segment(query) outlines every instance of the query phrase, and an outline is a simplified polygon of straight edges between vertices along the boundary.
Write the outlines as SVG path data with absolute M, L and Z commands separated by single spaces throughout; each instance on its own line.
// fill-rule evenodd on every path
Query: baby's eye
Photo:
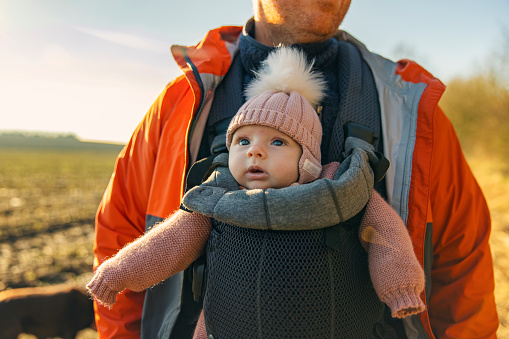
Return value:
M 281 140 L 274 140 L 272 143 L 273 145 L 278 146 L 283 146 L 284 144 L 285 143 Z
M 249 140 L 245 139 L 239 139 L 239 140 L 238 144 L 244 146 L 249 145 Z

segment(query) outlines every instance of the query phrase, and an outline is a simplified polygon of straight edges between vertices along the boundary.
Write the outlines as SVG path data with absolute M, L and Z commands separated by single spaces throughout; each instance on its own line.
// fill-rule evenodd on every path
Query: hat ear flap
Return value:
M 313 156 L 307 147 L 303 146 L 303 152 L 299 162 L 299 178 L 298 182 L 301 184 L 307 183 L 315 180 L 319 178 L 322 170 L 322 166 L 320 162 Z

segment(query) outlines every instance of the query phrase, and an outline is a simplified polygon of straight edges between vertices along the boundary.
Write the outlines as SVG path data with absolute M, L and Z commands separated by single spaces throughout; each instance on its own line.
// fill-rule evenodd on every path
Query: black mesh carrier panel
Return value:
M 309 231 L 282 232 L 278 231 L 261 231 L 241 228 L 215 221 L 207 247 L 208 278 L 204 304 L 207 331 L 216 339 L 263 338 L 373 338 L 375 325 L 381 321 L 384 307 L 378 298 L 372 286 L 369 275 L 366 254 L 359 242 L 356 228 L 349 225 L 335 227 L 341 240 L 337 250 L 329 247 L 325 243 L 326 229 Z

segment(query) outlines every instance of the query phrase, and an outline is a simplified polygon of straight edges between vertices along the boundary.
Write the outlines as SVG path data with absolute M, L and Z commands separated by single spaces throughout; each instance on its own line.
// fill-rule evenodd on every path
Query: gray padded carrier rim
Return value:
M 325 228 L 346 221 L 360 212 L 370 198 L 374 183 L 373 171 L 369 163 L 367 152 L 373 153 L 373 146 L 360 139 L 348 137 L 345 144 L 345 152 L 347 156 L 341 165 L 334 179 L 319 179 L 310 183 L 278 189 L 267 189 L 239 190 L 238 186 L 228 168 L 228 154 L 221 154 L 214 160 L 219 166 L 203 184 L 192 189 L 184 196 L 183 203 L 186 208 L 226 223 L 246 228 L 265 230 L 309 230 Z

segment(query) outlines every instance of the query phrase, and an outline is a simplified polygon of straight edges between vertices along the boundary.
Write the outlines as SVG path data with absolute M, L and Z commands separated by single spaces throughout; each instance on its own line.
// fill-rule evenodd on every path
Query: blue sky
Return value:
M 82 0 L 0 0 L 0 130 L 26 130 L 76 133 L 82 139 L 126 142 L 134 129 L 153 101 L 167 83 L 180 73 L 168 51 L 171 44 L 195 45 L 209 29 L 222 25 L 242 25 L 252 14 L 250 0 L 188 0 L 184 1 Z M 353 0 L 349 13 L 341 27 L 362 41 L 373 51 L 393 59 L 413 58 L 446 83 L 455 76 L 466 76 L 480 68 L 503 41 L 503 32 L 509 30 L 509 0 L 466 1 L 454 0 L 430 0 L 426 1 L 404 0 Z

